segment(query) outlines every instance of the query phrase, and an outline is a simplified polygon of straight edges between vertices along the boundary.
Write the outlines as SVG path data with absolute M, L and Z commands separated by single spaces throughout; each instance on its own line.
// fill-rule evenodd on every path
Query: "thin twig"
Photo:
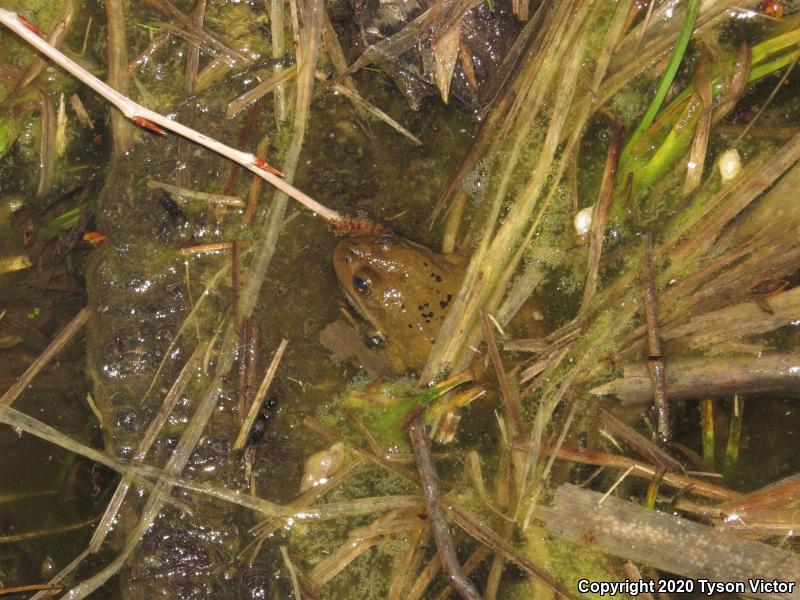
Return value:
M 356 108 L 360 108 L 365 110 L 386 124 L 411 141 L 415 145 L 420 147 L 424 143 L 382 110 L 365 99 L 355 91 L 342 84 L 335 82 L 328 82 L 330 89 L 350 100 Z M 316 75 L 317 80 L 327 82 L 327 79 L 323 73 L 317 72 Z
M 126 69 L 126 73 L 128 74 L 145 64 L 151 59 L 156 52 L 172 40 L 173 36 L 170 32 L 165 32 L 158 36 L 136 57 L 130 61 Z
M 107 81 L 109 86 L 123 94 L 128 94 L 128 73 L 127 68 L 128 62 L 125 13 L 122 0 L 104 0 L 107 25 Z M 110 116 L 114 155 L 120 156 L 129 151 L 135 143 L 135 130 L 125 119 L 128 115 L 112 111 Z
M 160 189 L 168 193 L 174 200 L 189 199 L 204 201 L 212 205 L 226 207 L 242 208 L 246 205 L 243 200 L 236 196 L 212 193 L 175 186 L 151 179 L 148 179 L 146 186 L 147 190 Z
M 670 411 L 666 391 L 666 380 L 664 362 L 661 350 L 658 326 L 654 279 L 652 269 L 650 240 L 648 235 L 643 238 L 643 245 L 641 261 L 641 282 L 645 316 L 647 325 L 648 355 L 647 363 L 653 387 L 654 404 L 658 419 L 657 430 L 660 439 L 665 442 L 669 441 L 671 437 Z
M 247 64 L 248 60 L 244 55 L 232 49 L 227 46 L 214 36 L 210 34 L 203 28 L 198 26 L 192 18 L 181 11 L 167 0 L 143 0 L 144 4 L 157 11 L 170 19 L 171 22 L 179 24 L 184 27 L 192 34 L 207 44 L 216 51 L 226 56 L 229 61 L 240 64 Z
M 608 151 L 604 172 L 593 214 L 589 247 L 587 274 L 581 306 L 581 311 L 589 306 L 597 287 L 599 270 L 604 241 L 608 210 L 614 197 L 614 186 L 624 135 L 624 128 L 618 125 Z
M 0 398 L 0 406 L 11 406 L 17 398 L 25 389 L 39 372 L 74 336 L 86 323 L 90 315 L 89 308 L 83 308 L 58 334 L 44 351 L 34 361 L 30 366 Z
M 14 544 L 44 537 L 51 537 L 60 534 L 69 532 L 88 527 L 97 521 L 97 517 L 93 516 L 92 518 L 75 523 L 47 529 L 43 529 L 7 535 L 0 536 L 0 544 Z
M 270 77 L 255 87 L 244 93 L 229 103 L 226 112 L 226 117 L 230 119 L 234 117 L 246 107 L 251 104 L 257 101 L 282 83 L 295 76 L 297 72 L 297 65 L 292 65 L 280 71 L 277 71 Z
M 657 471 L 657 467 L 623 456 L 592 449 L 580 449 L 568 447 L 563 447 L 557 450 L 547 446 L 541 446 L 540 450 L 544 454 L 557 453 L 558 459 L 568 461 L 617 469 L 627 469 L 634 467 L 631 472 L 633 476 L 648 479 L 654 477 Z M 697 479 L 676 473 L 666 472 L 663 479 L 663 483 L 691 494 L 702 496 L 714 500 L 732 500 L 738 498 L 742 495 L 732 490 Z
M 182 256 L 190 256 L 202 254 L 221 252 L 228 252 L 232 250 L 233 244 L 235 242 L 211 242 L 213 243 L 202 244 L 181 248 L 176 251 L 177 255 Z M 244 242 L 239 242 L 239 246 L 242 247 L 248 244 Z
M 164 129 L 169 130 L 209 149 L 241 165 L 264 179 L 317 214 L 331 224 L 343 220 L 339 213 L 326 207 L 282 179 L 278 170 L 251 154 L 237 150 L 145 107 L 141 106 L 98 79 L 45 41 L 23 20 L 16 13 L 0 8 L 0 22 L 58 65 L 80 80 L 114 105 L 129 119 L 143 127 L 159 133 Z
M 447 512 L 464 531 L 502 556 L 517 566 L 530 576 L 537 577 L 552 590 L 565 598 L 575 599 L 576 595 L 556 581 L 554 577 L 544 571 L 530 560 L 499 535 L 480 520 L 458 505 L 451 503 L 446 508 Z
M 29 85 L 34 82 L 41 72 L 47 66 L 47 62 L 43 59 L 37 58 L 29 64 L 27 68 L 13 81 L 8 84 L 14 86 L 13 90 L 4 98 L 2 105 L 8 105 L 13 100 L 20 96 Z M 75 13 L 75 8 L 73 3 L 68 2 L 63 13 L 55 23 L 47 38 L 48 42 L 55 47 L 61 46 L 68 32 Z
M 384 457 L 386 453 L 368 429 L 349 409 L 345 408 L 343 412 L 345 417 L 359 432 L 363 436 L 369 447 L 376 456 Z
M 639 31 L 637 43 L 637 48 L 640 47 L 644 39 L 647 28 L 651 20 L 655 3 L 655 0 L 650 0 L 646 13 Z
M 521 419 L 521 411 L 518 398 L 511 391 L 498 349 L 496 341 L 492 332 L 487 311 L 481 309 L 480 316 L 484 339 L 485 339 L 507 409 L 509 418 L 514 428 L 514 436 L 520 436 L 523 432 L 523 427 Z
M 613 492 L 627 477 L 635 467 L 632 465 L 621 475 L 603 495 L 598 502 L 598 505 L 602 504 Z M 663 468 L 659 468 L 663 472 Z
M 272 51 L 272 58 L 277 61 L 282 61 L 285 53 L 285 41 L 284 0 L 268 0 L 269 10 Z M 281 84 L 274 89 L 274 112 L 277 125 L 279 129 L 287 117 L 286 86 Z M 279 70 L 276 66 L 274 70 Z
M 263 379 L 251 406 L 233 446 L 233 450 L 240 450 L 244 445 L 251 429 L 260 411 L 272 381 L 288 344 L 288 340 L 283 338 Z
M 195 376 L 197 367 L 206 349 L 206 344 L 199 344 L 187 361 L 170 389 L 165 396 L 159 411 L 150 423 L 137 448 L 132 458 L 134 463 L 140 463 L 145 460 L 153 444 L 160 433 L 190 381 Z M 132 473 L 126 473 L 118 484 L 112 497 L 108 504 L 99 524 L 94 533 L 88 547 L 89 552 L 94 553 L 98 552 L 103 542 L 112 528 L 117 515 L 134 478 Z
M 731 77 L 725 84 L 724 95 L 716 107 L 712 119 L 712 125 L 719 123 L 735 106 L 747 85 L 752 63 L 752 52 L 750 47 L 746 42 L 742 42 L 737 53 Z
M 736 146 L 741 141 L 751 128 L 761 116 L 785 82 L 799 60 L 795 58 L 761 107 L 753 118 L 733 143 L 732 146 Z
M 601 409 L 599 413 L 599 424 L 611 433 L 618 436 L 632 448 L 640 454 L 651 460 L 654 464 L 668 469 L 674 472 L 683 472 L 684 470 L 680 462 L 675 459 L 648 439 L 636 431 L 631 427 L 618 419 L 606 409 Z
M 384 456 L 377 456 L 370 451 L 351 441 L 348 441 L 348 448 L 352 450 L 361 456 L 382 467 L 388 471 L 396 474 L 414 483 L 419 483 L 420 478 L 417 472 L 407 468 L 388 459 Z M 338 441 L 342 436 L 336 431 L 329 428 L 312 418 L 308 417 L 304 419 L 303 424 L 311 430 L 333 441 Z
M 0 589 L 0 596 L 4 595 L 8 595 L 41 590 L 45 591 L 56 592 L 61 591 L 62 585 L 47 583 L 45 584 L 34 584 L 4 588 Z
M 444 519 L 439 503 L 439 481 L 432 458 L 430 444 L 422 420 L 418 418 L 411 423 L 409 431 L 419 473 L 421 478 L 427 513 L 431 524 L 433 535 L 444 570 L 448 576 L 452 585 L 462 598 L 470 600 L 480 600 L 480 594 L 469 579 L 464 574 L 458 559 L 451 533 Z
M 289 556 L 287 547 L 284 545 L 280 545 L 280 551 L 283 559 L 286 566 L 289 571 L 293 591 L 295 599 L 300 599 L 302 597 L 295 567 Z

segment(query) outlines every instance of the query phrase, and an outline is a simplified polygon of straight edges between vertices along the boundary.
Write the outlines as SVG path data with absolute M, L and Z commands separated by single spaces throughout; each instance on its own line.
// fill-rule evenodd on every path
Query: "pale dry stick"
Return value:
M 289 556 L 287 547 L 284 545 L 280 545 L 280 550 L 284 563 L 289 571 L 294 597 L 298 599 L 302 598 L 300 587 L 295 567 Z
M 161 408 L 149 425 L 132 458 L 134 464 L 144 461 L 149 451 L 191 379 L 196 374 L 196 370 L 204 354 L 206 345 L 201 343 L 196 348 L 185 364 L 174 383 L 164 398 Z M 100 548 L 112 526 L 133 481 L 133 473 L 126 473 L 120 481 L 104 513 L 102 518 L 91 539 L 88 548 L 91 553 L 96 553 Z
M 632 465 L 621 475 L 600 499 L 598 502 L 598 505 L 602 504 L 614 491 L 627 477 L 634 469 L 635 467 Z
M 17 430 L 27 433 L 105 466 L 123 475 L 132 472 L 139 482 L 148 489 L 153 489 L 155 485 L 146 478 L 159 478 L 173 485 L 208 496 L 248 508 L 266 516 L 291 518 L 295 513 L 285 511 L 277 505 L 268 501 L 231 491 L 224 488 L 217 488 L 176 477 L 170 476 L 161 469 L 145 465 L 129 466 L 121 463 L 104 453 L 79 443 L 68 436 L 11 407 L 0 406 L 0 422 Z M 187 505 L 171 496 L 165 500 L 182 512 L 191 513 Z
M 41 370 L 74 336 L 86 323 L 90 315 L 89 308 L 83 308 L 58 334 L 49 345 L 35 360 L 30 366 L 0 398 L 0 406 L 11 406 L 18 397 Z
M 230 119 L 234 117 L 238 114 L 245 108 L 254 103 L 284 82 L 295 76 L 297 72 L 297 65 L 295 64 L 275 73 L 258 85 L 244 93 L 230 102 L 226 109 L 226 117 Z
M 335 223 L 342 220 L 342 216 L 337 212 L 323 205 L 279 177 L 280 172 L 251 153 L 239 151 L 201 133 L 140 105 L 120 93 L 91 74 L 45 41 L 28 22 L 23 20 L 17 14 L 5 9 L 0 9 L 0 22 L 58 65 L 102 96 L 121 111 L 126 117 L 141 126 L 159 133 L 164 129 L 169 130 L 211 150 L 237 163 L 261 177 L 278 189 L 302 204 L 328 222 Z
M 359 471 L 366 462 L 364 457 L 359 456 L 344 466 L 325 482 L 306 491 L 288 505 L 289 509 L 296 513 L 300 513 L 302 509 L 306 509 L 329 492 L 337 488 L 354 474 Z M 240 552 L 239 557 L 244 556 L 247 551 L 254 548 L 251 554 L 250 563 L 254 562 L 264 542 L 269 539 L 271 535 L 285 524 L 285 520 L 281 518 L 273 518 L 262 521 L 248 531 L 256 537 Z
M 29 85 L 38 77 L 47 64 L 45 60 L 38 58 L 31 63 L 14 83 L 14 90 L 3 100 L 3 104 L 7 104 L 11 100 L 15 98 Z M 68 2 L 64 12 L 58 19 L 53 28 L 47 37 L 48 43 L 55 47 L 60 47 L 69 29 L 75 13 L 75 8 L 73 2 Z
M 233 450 L 240 450 L 244 445 L 249 435 L 251 429 L 258 415 L 281 360 L 288 344 L 288 339 L 282 339 L 278 348 L 251 405 L 233 446 Z

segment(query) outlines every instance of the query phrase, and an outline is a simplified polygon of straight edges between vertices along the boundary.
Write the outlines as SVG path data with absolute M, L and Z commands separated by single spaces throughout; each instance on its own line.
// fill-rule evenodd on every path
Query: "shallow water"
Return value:
M 60 176 L 48 197 L 36 199 L 39 114 L 26 114 L 25 130 L 0 165 L 0 203 L 21 196 L 29 204 L 0 225 L 0 251 L 4 256 L 24 252 L 21 241 L 28 217 L 39 227 L 73 205 L 76 197 L 93 205 L 92 226 L 109 238 L 96 250 L 78 239 L 60 254 L 53 241 L 39 240 L 39 262 L 30 269 L 0 276 L 0 333 L 14 333 L 22 341 L 0 351 L 0 389 L 6 389 L 82 305 L 92 309 L 90 325 L 36 379 L 13 406 L 92 446 L 104 444 L 112 454 L 127 460 L 194 345 L 194 331 L 206 340 L 216 335 L 234 294 L 228 274 L 222 277 L 185 335 L 172 345 L 176 332 L 214 274 L 232 263 L 228 253 L 182 257 L 176 250 L 192 245 L 234 239 L 251 242 L 259 231 L 241 227 L 238 211 L 224 213 L 196 204 L 179 205 L 145 190 L 148 178 L 219 193 L 229 175 L 229 162 L 188 145 L 188 163 L 180 164 L 177 138 L 139 131 L 137 145 L 127 156 L 111 158 L 109 134 L 102 124 L 103 104 L 65 78 L 54 74 L 55 84 L 82 96 L 99 123 L 95 133 L 71 122 L 69 151 L 58 163 Z M 292 203 L 252 320 L 259 352 L 247 391 L 251 396 L 281 338 L 290 340 L 262 418 L 263 438 L 254 445 L 253 478 L 246 482 L 241 457 L 230 450 L 237 427 L 239 367 L 230 372 L 207 429 L 184 472 L 187 477 L 247 490 L 274 502 L 288 503 L 297 496 L 305 457 L 331 443 L 302 424 L 311 414 L 329 425 L 344 425 L 339 395 L 361 375 L 356 367 L 336 363 L 319 342 L 319 331 L 348 308 L 329 264 L 335 239 L 323 222 Z M 436 248 L 442 231 L 428 226 L 431 205 L 468 150 L 479 122 L 469 109 L 428 98 L 419 113 L 411 113 L 387 77 L 370 69 L 355 76 L 361 92 L 424 140 L 418 148 L 382 124 L 361 118 L 343 98 L 322 91 L 316 95 L 295 185 L 335 210 L 389 223 L 399 234 Z M 183 491 L 175 495 L 195 510 L 190 518 L 168 507 L 140 545 L 130 564 L 97 595 L 103 597 L 288 597 L 291 586 L 278 550 L 284 544 L 307 571 L 338 547 L 352 528 L 372 522 L 374 516 L 279 528 L 250 565 L 252 535 L 247 530 L 259 520 L 248 512 Z M 32 494 L 29 498 L 0 503 L 0 536 L 79 524 L 75 530 L 0 545 L 0 584 L 7 586 L 46 580 L 85 548 L 94 526 L 85 522 L 100 517 L 117 480 L 111 472 L 4 426 L 0 431 L 0 494 Z M 747 397 L 740 464 L 729 484 L 740 490 L 753 489 L 799 471 L 800 424 L 795 397 Z M 463 452 L 476 447 L 483 457 L 487 482 L 499 471 L 495 413 L 501 399 L 495 389 L 465 411 L 455 447 L 441 447 L 440 475 L 462 492 Z M 384 597 L 392 559 L 406 549 L 404 536 L 388 537 L 324 589 L 328 597 Z M 553 273 L 536 295 L 546 322 L 512 324 L 514 336 L 540 335 L 573 317 L 579 291 L 567 270 Z M 160 102 L 183 95 L 184 45 L 173 41 L 155 62 L 139 70 L 138 93 Z M 192 103 L 192 126 L 235 146 L 247 115 L 225 121 L 221 109 L 248 86 L 235 82 Z M 413 493 L 415 489 L 402 479 L 373 468 L 357 475 L 325 498 L 328 503 L 372 495 Z M 206 373 L 191 384 L 149 456 L 154 464 L 164 464 L 210 380 Z M 598 185 L 609 129 L 593 122 L 581 153 L 577 190 L 582 198 Z M 144 499 L 140 489 L 126 504 L 115 539 L 80 574 L 86 577 L 115 556 Z M 678 405 L 678 441 L 699 452 L 699 418 L 694 401 Z M 275 129 L 269 98 L 262 106 L 257 136 L 268 134 L 279 157 L 285 148 L 290 128 Z M 96 6 L 81 5 L 67 47 L 79 48 L 89 16 L 104 21 Z M 132 56 L 150 40 L 134 23 L 152 18 L 144 8 L 136 7 L 128 25 Z M 88 44 L 87 59 L 103 64 L 103 35 Z M 771 79 L 742 100 L 754 104 L 769 94 Z M 726 401 L 718 404 L 718 432 L 725 432 L 730 408 Z M 246 197 L 250 179 L 240 174 L 231 193 Z M 778 342 L 783 347 L 796 347 L 794 326 Z M 151 391 L 144 394 L 165 355 L 165 369 Z M 519 578 L 511 572 L 504 589 L 511 593 Z M 263 15 L 261 3 L 246 4 L 252 14 Z M 103 426 L 85 400 L 90 392 Z M 796 107 L 787 101 L 787 116 L 796 116 Z M 273 195 L 267 188 L 261 196 L 265 206 Z M 214 352 L 203 358 L 213 366 Z

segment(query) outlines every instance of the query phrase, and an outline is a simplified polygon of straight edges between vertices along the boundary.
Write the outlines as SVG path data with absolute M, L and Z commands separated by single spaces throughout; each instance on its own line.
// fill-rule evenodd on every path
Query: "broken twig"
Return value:
M 45 41 L 29 24 L 15 13 L 0 8 L 0 22 L 58 65 L 83 82 L 119 109 L 126 117 L 142 127 L 161 134 L 164 129 L 169 130 L 209 149 L 237 163 L 261 177 L 277 188 L 302 204 L 331 224 L 342 220 L 341 215 L 316 201 L 281 178 L 282 173 L 253 154 L 237 150 L 145 107 L 141 106 L 98 79 Z

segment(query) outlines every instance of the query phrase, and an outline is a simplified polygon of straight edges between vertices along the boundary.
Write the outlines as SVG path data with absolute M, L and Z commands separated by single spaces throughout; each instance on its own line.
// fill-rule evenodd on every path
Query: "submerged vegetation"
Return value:
M 12 475 L 3 484 L 3 519 L 0 591 L 32 597 L 449 598 L 600 597 L 580 581 L 650 581 L 674 593 L 688 581 L 793 581 L 800 569 L 797 551 L 799 370 L 800 176 L 800 8 L 791 2 L 560 0 L 552 2 L 337 2 L 320 0 L 0 2 L 0 270 L 0 392 L 1 445 Z M 390 254 L 400 235 L 441 248 L 443 255 L 419 252 L 418 277 L 359 270 L 345 286 L 379 304 L 369 316 L 348 311 L 329 262 L 337 236 L 368 237 Z M 383 331 L 369 331 L 361 317 L 380 330 L 391 317 L 421 336 L 441 324 L 424 368 L 398 378 Z M 460 277 L 460 290 L 443 298 L 435 293 L 449 265 Z M 756 597 L 796 598 L 799 590 L 762 588 L 747 588 Z M 60 447 L 57 472 L 46 466 L 53 447 Z M 12 480 L 35 468 L 41 477 Z

